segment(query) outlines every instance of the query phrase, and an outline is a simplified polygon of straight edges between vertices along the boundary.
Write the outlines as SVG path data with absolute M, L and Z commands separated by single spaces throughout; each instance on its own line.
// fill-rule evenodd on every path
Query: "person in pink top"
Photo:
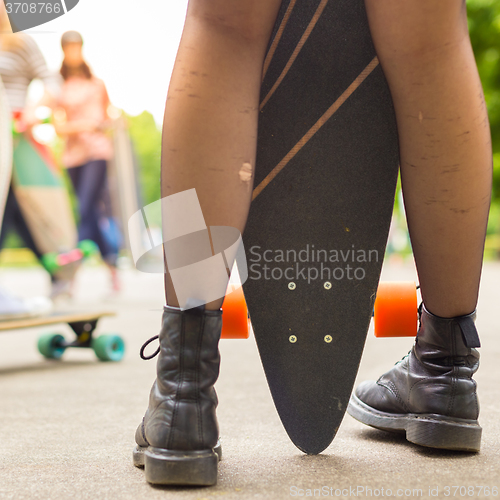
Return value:
M 97 244 L 104 260 L 110 269 L 114 291 L 119 289 L 116 265 L 118 250 L 115 240 L 103 225 L 105 200 L 108 195 L 107 186 L 107 163 L 113 156 L 113 147 L 111 139 L 105 132 L 110 123 L 107 111 L 110 101 L 104 82 L 92 73 L 82 54 L 83 39 L 77 31 L 68 31 L 63 34 L 61 44 L 64 54 L 64 59 L 60 70 L 64 83 L 55 104 L 55 128 L 57 133 L 65 137 L 66 141 L 62 162 L 67 169 L 79 202 L 79 240 L 90 239 Z

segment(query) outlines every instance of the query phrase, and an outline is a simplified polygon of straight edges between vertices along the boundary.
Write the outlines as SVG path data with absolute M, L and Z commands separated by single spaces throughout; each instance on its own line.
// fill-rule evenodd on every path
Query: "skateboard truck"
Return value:
M 98 359 L 102 361 L 120 361 L 123 357 L 125 350 L 125 345 L 123 340 L 119 335 L 113 334 L 100 335 L 98 338 L 93 335 L 100 317 L 104 315 L 110 315 L 107 313 L 87 317 L 83 317 L 82 319 L 60 316 L 60 320 L 56 317 L 48 324 L 61 322 L 68 324 L 76 335 L 76 339 L 70 342 L 65 339 L 63 335 L 56 333 L 49 333 L 41 336 L 38 341 L 38 350 L 45 358 L 52 359 L 60 359 L 67 348 L 88 348 L 93 349 Z
M 418 318 L 417 293 L 417 284 L 412 281 L 399 281 L 397 282 L 380 282 L 378 288 L 372 315 L 374 317 L 375 337 L 401 337 L 405 336 L 416 337 Z M 222 338 L 240 339 L 249 337 L 249 315 L 244 295 L 241 286 L 235 289 L 235 285 L 229 283 L 223 305 L 223 321 Z
M 96 320 L 78 321 L 69 323 L 69 325 L 75 333 L 77 337 L 73 342 L 65 342 L 66 347 L 80 347 L 87 348 L 91 347 L 93 336 L 92 338 L 93 333 L 96 328 L 97 324 L 97 318 Z

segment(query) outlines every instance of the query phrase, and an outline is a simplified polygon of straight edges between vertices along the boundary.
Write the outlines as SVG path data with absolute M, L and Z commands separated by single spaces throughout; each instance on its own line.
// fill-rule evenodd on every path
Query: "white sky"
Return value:
M 161 127 L 169 81 L 182 31 L 188 0 L 80 0 L 77 6 L 66 14 L 55 20 L 27 31 L 37 42 L 51 70 L 59 71 L 63 55 L 60 45 L 61 35 L 68 30 L 75 30 L 81 33 L 84 40 L 83 51 L 84 57 L 96 76 L 103 79 L 107 87 L 111 102 L 131 115 L 136 115 L 145 110 L 152 112 L 157 124 Z M 40 94 L 43 87 L 40 82 L 33 82 L 29 92 L 30 100 L 36 99 Z

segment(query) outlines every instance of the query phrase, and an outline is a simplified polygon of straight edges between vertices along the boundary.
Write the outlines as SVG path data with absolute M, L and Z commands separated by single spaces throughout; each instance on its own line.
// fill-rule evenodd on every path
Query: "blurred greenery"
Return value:
M 500 242 L 499 238 L 500 230 L 500 2 L 496 0 L 467 0 L 469 32 L 485 95 L 491 129 L 494 163 L 492 204 L 488 226 L 488 235 L 486 245 L 486 257 L 500 257 Z
M 127 121 L 129 127 L 129 131 L 137 157 L 139 165 L 139 176 L 141 191 L 145 205 L 161 198 L 160 189 L 161 142 L 161 132 L 158 128 L 151 113 L 145 111 L 135 117 L 124 113 L 124 116 Z

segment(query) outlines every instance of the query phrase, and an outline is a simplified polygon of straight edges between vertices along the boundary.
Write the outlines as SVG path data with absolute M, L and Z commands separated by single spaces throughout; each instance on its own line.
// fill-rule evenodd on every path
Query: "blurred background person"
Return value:
M 88 239 L 94 241 L 98 246 L 102 256 L 110 271 L 113 290 L 117 292 L 120 288 L 116 264 L 119 251 L 116 234 L 117 228 L 109 223 L 108 203 L 109 197 L 107 181 L 107 166 L 113 155 L 113 143 L 106 131 L 113 124 L 107 112 L 110 102 L 104 82 L 93 74 L 82 53 L 83 40 L 81 34 L 75 31 L 67 31 L 62 36 L 61 41 L 64 57 L 60 72 L 64 82 L 55 104 L 54 115 L 54 124 L 56 132 L 65 138 L 65 147 L 62 158 L 62 164 L 66 167 L 78 199 L 80 220 L 78 232 L 80 241 Z
M 26 125 L 30 127 L 38 122 L 32 110 L 27 107 L 27 96 L 28 88 L 32 80 L 37 78 L 43 82 L 45 93 L 38 105 L 44 105 L 51 101 L 59 92 L 61 83 L 60 76 L 49 71 L 44 58 L 34 39 L 25 33 L 13 34 L 4 4 L 0 1 L 0 75 L 5 91 L 8 104 L 11 112 L 20 112 Z M 40 259 L 42 255 L 35 242 L 26 223 L 16 198 L 15 193 L 10 184 L 5 202 L 5 208 L 0 233 L 0 249 L 4 246 L 5 240 L 9 230 L 15 230 L 26 246 Z M 21 315 L 39 314 L 39 305 L 10 296 L 7 291 L 0 291 L 0 315 L 4 319 Z M 42 302 L 42 309 L 47 309 L 52 306 L 48 299 Z M 51 275 L 52 283 L 58 280 Z

